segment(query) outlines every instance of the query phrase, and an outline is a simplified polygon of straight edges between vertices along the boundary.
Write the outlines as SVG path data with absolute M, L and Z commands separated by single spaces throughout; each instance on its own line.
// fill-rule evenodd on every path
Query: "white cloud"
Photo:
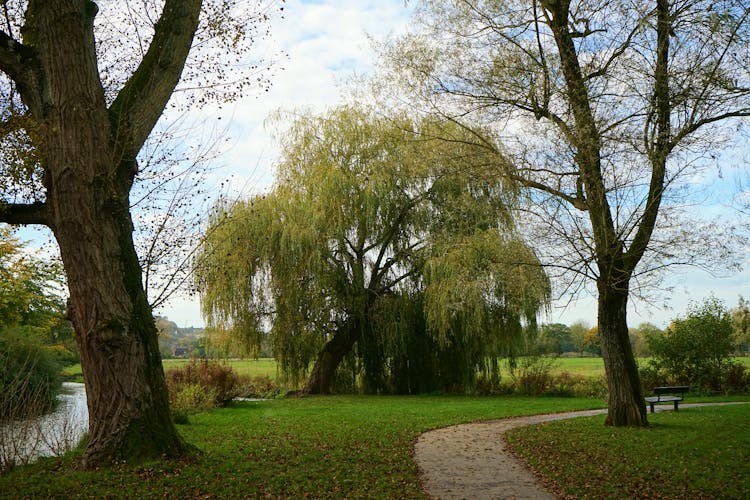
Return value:
M 270 185 L 273 179 L 273 164 L 277 156 L 277 144 L 264 124 L 269 114 L 279 109 L 288 110 L 302 108 L 321 111 L 340 102 L 342 85 L 352 76 L 371 72 L 375 57 L 368 36 L 378 39 L 393 33 L 403 32 L 407 25 L 409 11 L 402 0 L 362 1 L 355 2 L 339 0 L 313 2 L 296 0 L 285 2 L 284 19 L 275 19 L 272 24 L 272 38 L 257 49 L 268 54 L 283 52 L 288 55 L 277 65 L 283 68 L 275 71 L 270 90 L 248 96 L 232 106 L 222 109 L 220 115 L 213 111 L 213 121 L 219 116 L 231 122 L 231 147 L 223 158 L 227 171 L 235 176 L 233 183 L 234 189 L 249 188 L 250 192 L 262 190 Z
M 369 37 L 380 39 L 392 34 L 404 32 L 408 23 L 409 11 L 403 0 L 359 0 L 354 2 L 345 0 L 315 1 L 292 0 L 284 3 L 284 18 L 272 20 L 272 38 L 257 48 L 262 53 L 271 55 L 283 52 L 288 55 L 279 62 L 270 90 L 257 92 L 222 110 L 203 110 L 208 125 L 213 121 L 230 122 L 229 147 L 219 161 L 225 167 L 217 174 L 223 178 L 232 175 L 231 190 L 246 195 L 268 189 L 273 181 L 273 166 L 278 156 L 277 145 L 265 123 L 269 114 L 279 109 L 290 110 L 302 108 L 320 111 L 341 102 L 342 87 L 351 77 L 372 72 L 375 55 Z M 181 326 L 203 324 L 197 299 L 176 298 L 159 311 Z

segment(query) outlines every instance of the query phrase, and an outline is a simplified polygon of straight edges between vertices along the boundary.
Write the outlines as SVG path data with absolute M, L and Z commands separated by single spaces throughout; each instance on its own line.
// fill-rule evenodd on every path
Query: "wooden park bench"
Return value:
M 684 394 L 689 391 L 689 386 L 662 386 L 658 387 L 655 387 L 653 391 L 655 395 L 653 396 L 645 397 L 645 401 L 650 405 L 651 414 L 655 412 L 655 404 L 673 402 L 675 411 L 678 411 L 678 403 L 684 399 Z

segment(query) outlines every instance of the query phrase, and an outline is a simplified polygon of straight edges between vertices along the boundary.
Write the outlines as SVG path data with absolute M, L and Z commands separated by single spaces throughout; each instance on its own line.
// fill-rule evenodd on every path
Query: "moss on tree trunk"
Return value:
M 613 286 L 600 286 L 598 301 L 598 328 L 608 385 L 608 413 L 604 424 L 614 426 L 648 426 L 646 409 L 639 380 L 638 369 L 629 339 L 626 313 L 628 297 L 627 291 L 612 290 Z

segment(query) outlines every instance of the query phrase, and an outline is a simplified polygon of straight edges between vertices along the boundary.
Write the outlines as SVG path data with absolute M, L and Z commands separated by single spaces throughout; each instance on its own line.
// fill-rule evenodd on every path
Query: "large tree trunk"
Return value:
M 77 188 L 60 191 L 51 207 L 58 221 L 55 232 L 69 279 L 69 316 L 75 328 L 85 379 L 90 422 L 88 442 L 82 461 L 83 467 L 119 458 L 133 461 L 181 455 L 186 449 L 171 420 L 166 385 L 158 348 L 156 327 L 141 284 L 141 272 L 133 246 L 127 204 L 113 210 L 114 201 L 94 186 L 83 187 L 76 178 L 73 183 Z M 91 222 L 86 224 L 81 223 L 81 217 Z
M 597 281 L 598 293 L 598 322 L 609 392 L 609 402 L 607 424 L 616 426 L 647 425 L 646 416 L 637 369 L 628 337 L 626 311 L 629 287 L 629 277 L 642 256 L 651 233 L 658 208 L 658 200 L 649 200 L 644 218 L 631 251 L 624 254 L 624 244 L 615 227 L 602 165 L 602 138 L 593 112 L 588 83 L 581 65 L 574 36 L 570 28 L 570 2 L 562 0 L 544 0 L 541 5 L 551 14 L 550 23 L 559 52 L 561 67 L 567 85 L 567 97 L 575 122 L 574 146 L 583 189 L 580 193 L 589 215 L 600 277 Z M 659 182 L 657 176 L 652 181 L 652 185 Z
M 627 321 L 627 307 L 628 295 L 627 290 L 616 289 L 609 283 L 600 283 L 598 302 L 598 328 L 608 385 L 608 412 L 605 424 L 615 426 L 648 426 L 646 409 L 641 389 L 637 366 L 629 339 Z
M 89 3 L 61 2 L 36 3 L 36 31 L 33 40 L 40 52 L 47 86 L 46 105 L 40 125 L 46 162 L 45 169 L 49 223 L 58 242 L 67 275 L 70 294 L 68 314 L 75 328 L 86 386 L 90 418 L 89 439 L 82 461 L 83 467 L 114 459 L 138 460 L 180 455 L 187 449 L 171 421 L 165 380 L 158 348 L 156 327 L 142 286 L 141 271 L 133 244 L 128 195 L 136 161 L 122 159 L 112 129 L 97 68 L 92 27 L 94 11 Z
M 324 346 L 320 352 L 309 377 L 301 392 L 304 394 L 329 394 L 331 386 L 334 380 L 336 371 L 345 355 L 352 351 L 354 344 L 360 339 L 362 332 L 360 322 L 353 321 L 346 324 L 343 330 L 339 330 Z

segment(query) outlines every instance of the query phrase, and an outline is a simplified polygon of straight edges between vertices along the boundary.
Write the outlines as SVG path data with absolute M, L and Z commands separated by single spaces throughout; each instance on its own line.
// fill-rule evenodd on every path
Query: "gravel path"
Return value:
M 525 465 L 519 461 L 506 449 L 502 434 L 512 428 L 544 422 L 606 413 L 606 409 L 530 416 L 458 425 L 434 430 L 421 435 L 415 445 L 415 455 L 423 488 L 426 494 L 433 498 L 452 499 L 556 499 L 555 495 L 548 491 Z M 680 407 L 700 406 L 693 404 L 685 404 Z M 657 408 L 658 412 L 670 407 Z M 737 404 L 733 403 L 716 403 L 721 404 Z
M 504 432 L 513 428 L 558 419 L 601 414 L 607 410 L 592 410 L 560 414 L 540 415 L 458 425 L 434 430 L 420 435 L 415 446 L 415 454 L 424 490 L 429 497 L 450 499 L 463 498 L 469 499 L 492 498 L 538 499 L 556 499 L 555 495 L 547 491 L 529 469 L 508 451 L 501 436 Z

